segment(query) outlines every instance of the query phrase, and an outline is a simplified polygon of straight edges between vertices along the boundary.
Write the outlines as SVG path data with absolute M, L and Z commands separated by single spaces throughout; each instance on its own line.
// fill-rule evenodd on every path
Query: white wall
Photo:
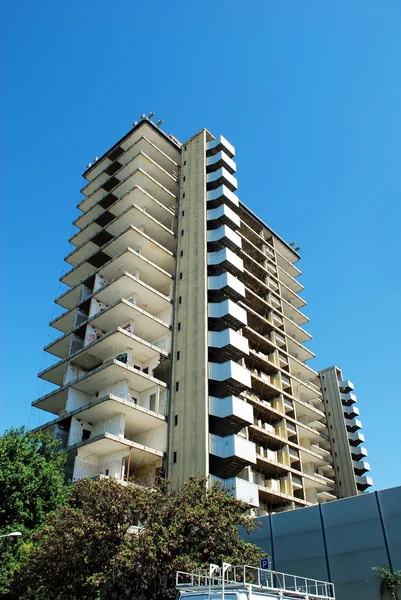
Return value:
M 167 424 L 163 424 L 158 427 L 145 431 L 141 433 L 135 434 L 135 442 L 164 452 L 167 451 Z
M 106 432 L 119 437 L 124 437 L 125 425 L 125 414 L 117 414 L 106 419 L 100 422 L 95 425 L 93 431 L 93 435 L 96 436 Z
M 89 314 L 89 318 L 100 312 L 102 310 L 108 307 L 107 306 L 106 304 L 96 299 L 92 298 L 90 305 Z
M 67 399 L 65 408 L 66 412 L 70 412 L 76 409 L 83 407 L 94 399 L 92 396 L 74 388 L 69 388 L 67 394 Z
M 100 398 L 108 394 L 112 394 L 119 397 L 123 398 L 127 398 L 128 388 L 128 380 L 124 379 L 114 383 L 110 383 L 110 384 L 104 387 L 99 390 L 98 397 Z
M 94 290 L 95 291 L 96 291 L 108 283 L 108 281 L 100 275 L 98 273 L 95 275 Z
M 73 417 L 71 419 L 70 433 L 69 434 L 68 445 L 72 445 L 78 443 L 82 441 L 82 435 L 83 429 L 90 430 L 88 431 L 93 432 L 94 427 L 85 420 L 81 418 Z

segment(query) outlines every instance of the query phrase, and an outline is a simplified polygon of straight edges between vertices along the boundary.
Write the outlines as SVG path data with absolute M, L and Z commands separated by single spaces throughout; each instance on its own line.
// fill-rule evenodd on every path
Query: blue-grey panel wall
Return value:
M 249 536 L 245 533 L 245 539 L 258 545 L 273 558 L 273 565 L 276 570 L 312 578 L 333 581 L 336 587 L 336 600 L 379 600 L 379 580 L 372 570 L 374 566 L 390 565 L 394 569 L 401 569 L 401 487 L 381 491 L 365 494 L 328 503 L 318 506 L 280 513 L 258 519 L 264 525 Z
M 401 487 L 394 488 L 376 492 L 381 510 L 386 538 L 393 569 L 401 569 Z
M 335 585 L 338 598 L 360 598 L 366 600 L 377 600 L 377 590 L 376 585 L 372 585 L 372 579 L 375 575 L 372 570 L 372 566 L 387 564 L 388 560 L 378 507 L 376 493 L 370 493 L 322 505 L 323 522 L 326 537 L 327 551 L 331 577 Z
M 305 510 L 301 509 L 287 512 L 272 517 L 272 526 L 274 545 L 274 564 L 276 569 L 281 571 L 312 578 L 321 579 L 327 581 L 329 577 L 327 571 L 324 543 L 319 506 Z M 279 570 L 276 566 L 281 565 Z

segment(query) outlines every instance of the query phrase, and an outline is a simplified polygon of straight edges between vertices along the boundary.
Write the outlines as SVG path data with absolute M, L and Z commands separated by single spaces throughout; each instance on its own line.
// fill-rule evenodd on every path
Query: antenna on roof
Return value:
M 298 246 L 293 250 L 297 252 L 300 250 L 300 246 Z
M 289 245 L 292 247 L 295 245 L 295 241 L 291 241 Z
M 163 121 L 161 118 L 156 124 L 157 127 L 160 127 L 162 125 Z
M 131 124 L 135 127 L 138 123 L 138 121 L 135 121 Z
M 156 114 L 152 111 L 153 112 L 150 112 L 147 118 L 150 119 Z

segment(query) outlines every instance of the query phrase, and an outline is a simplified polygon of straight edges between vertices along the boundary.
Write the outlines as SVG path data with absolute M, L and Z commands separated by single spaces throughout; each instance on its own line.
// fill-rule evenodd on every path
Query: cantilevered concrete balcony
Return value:
M 172 275 L 132 248 L 128 247 L 121 251 L 118 255 L 111 259 L 89 276 L 90 278 L 97 273 L 107 281 L 115 278 L 125 272 L 129 272 L 148 285 L 165 295 L 169 295 L 173 279 Z M 56 302 L 62 306 L 69 308 L 73 307 L 80 301 L 82 292 L 82 283 L 85 284 L 85 280 L 80 280 L 77 284 L 58 298 Z
M 354 405 L 351 405 L 350 407 L 346 406 L 344 409 L 344 415 L 346 419 L 353 419 L 361 414 L 360 413 L 359 409 Z
M 247 403 L 242 399 L 235 396 L 228 396 L 224 398 L 209 396 L 209 432 L 222 436 L 230 435 L 234 433 L 238 433 L 244 427 L 253 423 L 253 408 L 251 404 Z
M 249 371 L 240 365 L 232 361 L 227 361 L 223 363 L 219 363 L 209 362 L 208 371 L 209 369 L 209 390 L 212 395 L 220 397 L 224 397 L 233 394 L 237 394 L 247 389 L 251 389 L 251 376 Z
M 132 225 L 135 224 L 135 228 L 148 236 L 162 246 L 173 251 L 175 244 L 175 232 L 164 225 L 146 211 L 132 203 L 126 210 L 116 216 L 112 221 L 102 228 L 96 224 L 85 229 L 93 229 L 93 234 L 83 241 L 81 245 L 79 246 L 64 259 L 72 265 L 77 265 L 113 239 L 118 237 Z
M 373 480 L 371 477 L 367 476 L 356 476 L 356 481 L 358 490 L 360 491 L 364 491 L 370 487 L 373 486 Z
M 166 190 L 175 195 L 177 191 L 177 174 L 173 175 L 167 172 L 144 152 L 137 152 L 127 164 L 123 165 L 116 171 L 113 174 L 109 175 L 103 180 L 103 174 L 99 179 L 96 186 L 88 197 L 79 204 L 80 210 L 87 211 L 104 197 L 108 193 L 113 192 L 117 189 L 125 191 L 128 186 L 124 185 L 133 173 L 139 169 L 145 172 L 156 181 L 160 183 Z
M 127 352 L 128 348 L 132 350 L 133 361 L 141 363 L 149 360 L 159 355 L 168 358 L 168 352 L 119 327 L 95 339 L 92 343 L 85 346 L 80 350 L 39 373 L 39 377 L 57 385 L 62 385 L 63 383 L 68 363 L 70 359 L 75 366 L 85 371 L 90 371 L 102 365 L 104 361 L 108 361 L 111 355 L 119 356 Z
M 218 250 L 224 247 L 229 248 L 234 251 L 238 251 L 241 247 L 241 238 L 231 229 L 226 225 L 222 225 L 216 229 L 208 230 L 207 233 L 207 241 L 209 250 Z
M 208 289 L 209 301 L 218 302 L 227 298 L 236 301 L 245 298 L 245 286 L 235 277 L 230 273 L 226 272 L 216 276 L 208 276 Z
M 355 394 L 351 392 L 342 393 L 341 391 L 340 395 L 342 402 L 343 406 L 347 406 L 348 407 L 357 402 L 357 398 Z
M 209 357 L 211 361 L 221 363 L 230 360 L 238 361 L 240 359 L 249 354 L 249 347 L 248 340 L 243 336 L 231 329 L 229 328 L 220 331 L 209 331 L 208 335 Z
M 206 150 L 207 156 L 211 156 L 223 150 L 231 159 L 235 156 L 235 149 L 224 137 L 220 135 L 220 136 L 206 144 Z
M 367 449 L 361 446 L 357 447 L 351 447 L 351 454 L 352 458 L 354 461 L 358 461 L 362 460 L 368 456 L 368 454 Z
M 227 225 L 229 227 L 233 230 L 236 230 L 240 228 L 241 223 L 240 219 L 237 214 L 226 205 L 221 205 L 216 208 L 211 209 L 207 211 L 207 219 L 209 228 L 216 228 L 223 224 Z
M 361 429 L 362 429 L 362 424 L 360 420 L 353 418 L 355 419 L 347 420 L 346 421 L 346 425 L 347 431 L 355 433 L 353 432 L 355 432 Z
M 347 380 L 344 380 L 339 382 L 339 387 L 341 392 L 345 394 L 353 391 L 354 389 L 354 385 L 351 381 Z
M 210 472 L 214 475 L 224 478 L 228 478 L 237 475 L 246 465 L 256 464 L 256 453 L 255 444 L 237 435 L 233 435 L 222 437 L 209 433 Z
M 259 494 L 258 485 L 240 478 L 236 477 L 224 479 L 211 475 L 210 478 L 211 485 L 218 482 L 223 486 L 228 489 L 229 493 L 233 495 L 236 500 L 244 502 L 254 507 L 259 507 Z
M 125 152 L 121 153 L 111 162 L 94 178 L 83 187 L 81 191 L 87 198 L 97 190 L 101 185 L 107 181 L 109 177 L 119 172 L 142 153 L 147 156 L 163 171 L 159 177 L 162 183 L 165 181 L 166 188 L 177 182 L 178 164 L 159 149 L 146 137 L 143 136 L 133 142 L 133 143 Z M 85 200 L 82 205 L 82 209 L 85 210 Z M 171 181 L 165 174 L 171 175 Z
M 174 256 L 172 252 L 132 225 L 129 225 L 124 231 L 87 257 L 84 256 L 87 245 L 85 243 L 82 253 L 78 250 L 76 251 L 82 254 L 80 263 L 64 275 L 60 280 L 67 285 L 72 286 L 76 285 L 90 276 L 114 257 L 119 254 L 126 248 L 131 248 L 139 254 L 165 271 L 172 274 L 174 270 Z
M 118 184 L 111 190 L 107 193 L 100 195 L 98 201 L 91 206 L 84 214 L 79 216 L 73 223 L 81 229 L 85 227 L 97 216 L 104 211 L 104 202 L 110 194 L 117 198 L 121 198 L 125 196 L 136 187 L 140 187 L 151 196 L 158 199 L 159 202 L 163 204 L 169 209 L 175 209 L 177 199 L 176 195 L 171 192 L 158 181 L 151 177 L 147 172 L 142 169 L 138 168 L 122 182 Z
M 128 381 L 129 387 L 136 390 L 140 393 L 153 387 L 158 386 L 162 389 L 167 389 L 167 385 L 162 381 L 134 367 L 132 367 L 116 359 L 112 359 L 95 368 L 72 379 L 63 385 L 58 389 L 49 393 L 33 402 L 33 406 L 59 415 L 65 405 L 67 390 L 71 387 L 93 396 L 107 384 L 104 382 L 117 382 L 124 379 Z
M 51 326 L 64 332 L 67 333 L 88 319 L 88 314 L 80 313 L 80 306 L 93 299 L 100 301 L 109 306 L 120 300 L 122 295 L 132 305 L 134 296 L 137 307 L 156 317 L 160 313 L 172 308 L 172 304 L 170 299 L 142 281 L 138 279 L 129 273 L 124 273 L 108 283 L 107 281 L 104 286 L 94 291 L 92 295 L 87 299 L 71 309 L 65 312 L 50 323 Z M 77 322 L 77 317 L 81 314 L 82 315 Z
M 348 436 L 349 442 L 351 446 L 357 446 L 365 442 L 365 438 L 364 435 L 359 432 L 354 432 L 356 433 L 349 433 Z
M 158 459 L 163 459 L 164 452 L 138 442 L 106 432 L 104 432 L 68 447 L 67 451 L 79 450 L 79 461 L 85 461 L 94 457 L 102 457 L 104 459 L 109 455 L 120 452 L 125 450 L 131 457 L 131 464 L 134 472 L 136 466 L 145 466 L 150 465 Z M 80 474 L 76 479 L 86 475 Z
M 236 170 L 236 165 L 234 161 L 222 150 L 206 158 L 206 170 L 208 174 L 215 171 L 222 167 L 226 169 L 230 174 L 234 174 Z
M 238 277 L 244 270 L 242 259 L 228 248 L 223 248 L 215 252 L 208 252 L 207 256 L 208 272 L 211 275 L 219 275 L 224 272 L 227 271 Z
M 225 204 L 232 208 L 238 208 L 239 204 L 239 199 L 227 186 L 223 185 L 215 189 L 207 191 L 207 202 L 208 208 L 212 208 L 220 206 L 221 204 Z
M 161 152 L 165 155 L 176 165 L 180 159 L 180 151 L 179 144 L 175 143 L 169 136 L 164 135 L 146 119 L 141 121 L 134 128 L 94 163 L 88 166 L 82 176 L 88 181 L 93 181 L 99 174 L 132 147 L 140 138 L 145 137 Z M 160 160 L 157 161 L 164 166 Z
M 353 461 L 353 463 L 354 471 L 356 475 L 361 476 L 365 473 L 370 471 L 371 470 L 370 465 L 367 461 Z
M 95 314 L 86 321 L 85 326 L 88 324 L 95 328 L 106 333 L 111 331 L 118 327 L 124 327 L 126 323 L 133 322 L 131 329 L 135 326 L 135 334 L 139 337 L 149 342 L 156 340 L 166 335 L 170 332 L 170 326 L 165 322 L 152 315 L 143 309 L 125 299 L 116 300 L 114 304 L 102 310 Z M 75 328 L 59 338 L 45 347 L 45 351 L 62 358 L 69 356 L 71 343 L 75 335 L 79 334 L 83 326 L 81 323 Z
M 217 189 L 219 187 L 223 185 L 227 187 L 233 192 L 235 192 L 238 186 L 236 179 L 226 168 L 222 167 L 212 173 L 208 173 L 206 177 L 207 190 Z
M 220 302 L 208 303 L 208 309 L 209 329 L 211 330 L 220 331 L 227 328 L 227 326 L 235 330 L 242 328 L 245 325 L 247 325 L 247 315 L 246 311 L 231 300 L 227 299 Z

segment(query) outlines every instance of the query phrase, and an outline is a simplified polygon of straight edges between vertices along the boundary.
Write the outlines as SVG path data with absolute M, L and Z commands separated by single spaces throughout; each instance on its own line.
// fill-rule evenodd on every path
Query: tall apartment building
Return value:
M 370 471 L 370 464 L 364 460 L 367 455 L 367 450 L 360 445 L 366 440 L 361 432 L 362 424 L 358 418 L 360 413 L 356 406 L 357 398 L 354 392 L 354 386 L 352 382 L 343 378 L 342 371 L 337 367 L 333 366 L 319 372 L 330 439 L 332 447 L 333 466 L 336 474 L 338 498 L 353 496 L 365 491 L 374 484 L 372 478 L 365 474 Z
M 300 310 L 306 303 L 299 295 L 303 288 L 299 282 L 298 253 L 238 199 L 233 146 L 221 136 L 216 138 L 204 129 L 182 144 L 145 117 L 83 173 L 86 182 L 79 208 L 82 214 L 73 223 L 79 229 L 70 240 L 75 248 L 65 259 L 72 267 L 60 280 L 69 287 L 56 301 L 65 311 L 50 323 L 62 334 L 44 349 L 59 360 L 38 375 L 58 387 L 32 404 L 56 416 L 47 425 L 68 451 L 68 471 L 70 478 L 111 476 L 125 483 L 130 478 L 148 485 L 161 473 L 178 485 L 194 474 L 208 475 L 232 488 L 235 496 L 248 502 L 258 514 L 306 506 L 338 497 L 328 428 L 318 374 L 305 364 L 315 355 L 303 344 L 312 338 L 302 326 L 309 320 Z

